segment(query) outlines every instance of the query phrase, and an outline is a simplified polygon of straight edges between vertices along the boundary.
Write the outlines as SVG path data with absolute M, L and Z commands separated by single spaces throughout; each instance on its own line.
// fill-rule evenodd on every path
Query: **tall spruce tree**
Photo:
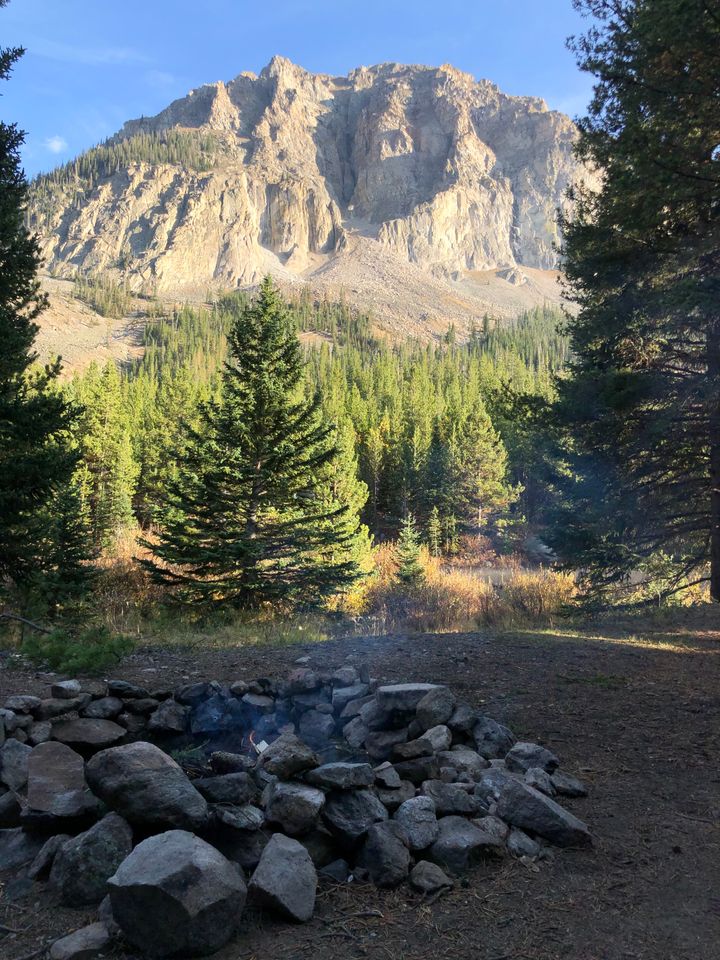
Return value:
M 56 489 L 68 480 L 77 458 L 68 445 L 68 434 L 74 415 L 66 400 L 56 391 L 50 389 L 59 372 L 59 362 L 39 369 L 33 345 L 38 329 L 36 321 L 47 304 L 36 276 L 41 260 L 37 239 L 23 226 L 28 186 L 20 162 L 20 150 L 25 137 L 15 124 L 0 123 L 0 587 L 24 584 L 36 574 L 41 563 L 46 532 L 43 528 L 44 508 Z M 0 50 L 0 80 L 6 80 L 23 50 L 15 48 Z
M 158 581 L 175 590 L 178 597 L 187 602 L 212 605 L 227 604 L 237 608 L 255 608 L 269 602 L 314 604 L 352 583 L 358 576 L 358 541 L 362 536 L 357 511 L 366 494 L 338 476 L 339 452 L 333 441 L 335 429 L 323 418 L 319 394 L 308 400 L 303 395 L 304 363 L 300 345 L 288 308 L 270 278 L 265 278 L 255 302 L 237 310 L 229 337 L 229 359 L 224 368 L 220 398 L 202 405 L 199 426 L 189 431 L 189 443 L 179 462 L 177 480 L 170 480 L 167 498 L 159 516 L 159 540 L 153 547 L 160 562 L 148 563 Z
M 566 270 L 571 293 L 580 310 L 568 323 L 574 353 L 570 378 L 560 381 L 560 413 L 569 431 L 570 469 L 574 477 L 553 539 L 569 560 L 588 571 L 590 586 L 599 592 L 647 565 L 659 550 L 675 561 L 668 587 L 709 578 L 712 599 L 720 602 L 720 13 L 716 2 L 693 0 L 578 0 L 576 7 L 595 16 L 598 25 L 574 44 L 580 67 L 598 78 L 588 116 L 580 122 L 579 158 L 603 172 L 599 190 L 576 189 L 576 210 L 564 226 Z

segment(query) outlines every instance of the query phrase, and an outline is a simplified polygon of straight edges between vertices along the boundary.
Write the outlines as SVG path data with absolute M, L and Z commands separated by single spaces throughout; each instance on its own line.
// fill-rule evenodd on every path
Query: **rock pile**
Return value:
M 47 882 L 66 906 L 99 905 L 99 922 L 56 943 L 50 952 L 54 960 L 95 957 L 118 935 L 149 956 L 201 955 L 215 951 L 231 938 L 247 901 L 297 923 L 312 917 L 318 881 L 370 881 L 386 889 L 407 882 L 422 895 L 452 887 L 453 877 L 482 857 L 541 857 L 547 845 L 582 846 L 591 843 L 589 829 L 554 798 L 585 796 L 584 785 L 559 769 L 558 758 L 542 745 L 516 742 L 510 729 L 456 700 L 449 687 L 427 683 L 379 684 L 352 665 L 328 675 L 300 667 L 284 682 L 199 683 L 173 690 L 147 690 L 122 681 L 96 682 L 66 681 L 52 685 L 49 698 L 12 696 L 0 712 L 0 867 L 33 882 Z M 208 751 L 198 762 L 198 744 Z

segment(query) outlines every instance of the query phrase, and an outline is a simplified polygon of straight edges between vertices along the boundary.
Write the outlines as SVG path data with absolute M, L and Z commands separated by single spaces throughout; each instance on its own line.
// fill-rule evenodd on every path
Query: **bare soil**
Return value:
M 639 637 L 636 625 L 494 635 L 482 633 L 340 639 L 308 646 L 213 649 L 146 649 L 129 658 L 114 675 L 153 686 L 201 678 L 225 680 L 283 675 L 300 655 L 321 667 L 337 666 L 349 656 L 368 659 L 373 675 L 385 679 L 448 682 L 456 693 L 512 727 L 518 736 L 545 743 L 561 756 L 563 769 L 581 776 L 590 785 L 590 797 L 567 805 L 588 823 L 596 840 L 592 851 L 558 850 L 550 860 L 528 865 L 509 860 L 480 864 L 450 894 L 428 902 L 405 888 L 389 893 L 370 886 L 322 884 L 314 920 L 303 926 L 291 926 L 248 911 L 233 942 L 217 955 L 218 960 L 368 958 L 372 960 L 456 960 L 719 960 L 720 950 L 720 624 L 716 614 L 670 627 L 645 625 Z M 19 899 L 8 876 L 0 887 L 0 959 L 41 956 L 43 945 L 95 919 L 91 914 L 59 908 L 41 884 Z M 12 692 L 36 692 L 44 686 L 41 676 L 17 668 L 8 657 L 0 670 L 0 701 Z M 117 947 L 113 957 L 132 957 Z

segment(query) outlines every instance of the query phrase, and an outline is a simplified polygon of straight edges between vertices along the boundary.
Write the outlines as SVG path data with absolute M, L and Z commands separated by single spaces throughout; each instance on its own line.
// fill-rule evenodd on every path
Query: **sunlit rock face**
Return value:
M 114 139 L 115 144 L 137 135 L 177 130 L 213 140 L 206 170 L 179 163 L 128 160 L 78 192 L 64 186 L 49 205 L 37 196 L 30 208 L 31 225 L 42 233 L 48 266 L 62 277 L 81 271 L 110 271 L 126 277 L 134 289 L 151 288 L 158 292 L 186 292 L 253 284 L 268 271 L 285 280 L 314 278 L 351 249 L 371 256 L 370 244 L 389 258 L 445 280 L 466 272 L 524 267 L 548 270 L 557 266 L 556 208 L 564 206 L 566 187 L 579 173 L 572 151 L 576 131 L 572 121 L 535 98 L 506 96 L 494 85 L 445 66 L 438 68 L 390 64 L 358 69 L 343 78 L 312 74 L 278 56 L 258 76 L 243 73 L 231 81 L 202 86 L 154 117 L 128 122 Z

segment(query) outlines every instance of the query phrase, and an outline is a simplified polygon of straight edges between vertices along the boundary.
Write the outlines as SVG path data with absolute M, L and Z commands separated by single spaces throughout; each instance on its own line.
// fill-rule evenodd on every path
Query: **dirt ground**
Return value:
M 664 627 L 607 627 L 493 635 L 481 633 L 337 639 L 322 644 L 201 650 L 143 650 L 132 656 L 114 675 L 152 686 L 196 678 L 225 680 L 284 675 L 298 657 L 309 656 L 313 665 L 337 667 L 348 657 L 366 658 L 374 676 L 383 679 L 447 682 L 457 694 L 513 728 L 517 736 L 544 743 L 560 755 L 563 768 L 582 777 L 590 786 L 590 798 L 567 803 L 590 826 L 596 841 L 591 851 L 558 850 L 551 860 L 528 866 L 509 860 L 479 865 L 450 893 L 430 903 L 404 888 L 390 893 L 369 886 L 321 885 L 315 918 L 304 926 L 290 926 L 247 911 L 235 940 L 217 955 L 218 960 L 368 958 L 372 960 L 709 960 L 720 959 L 720 619 Z M 44 944 L 91 921 L 92 915 L 57 907 L 40 885 L 20 897 L 7 877 L 0 889 L 0 959 L 41 957 Z M 19 669 L 7 656 L 0 667 L 0 702 L 12 692 L 36 692 L 44 686 L 40 676 Z M 112 956 L 132 957 L 118 948 Z

